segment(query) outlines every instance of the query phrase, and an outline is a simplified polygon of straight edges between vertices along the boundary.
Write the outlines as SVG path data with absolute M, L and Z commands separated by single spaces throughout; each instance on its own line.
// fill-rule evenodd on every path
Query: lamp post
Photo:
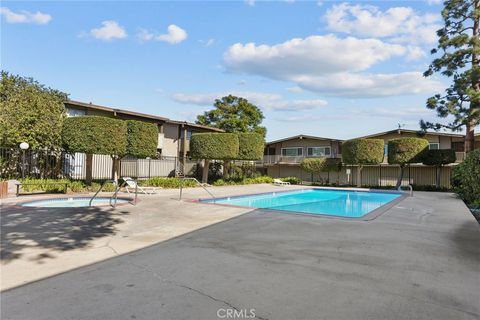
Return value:
M 21 142 L 19 146 L 22 151 L 22 179 L 26 178 L 25 177 L 25 172 L 26 162 L 25 153 L 28 148 L 29 148 L 29 144 L 25 142 Z

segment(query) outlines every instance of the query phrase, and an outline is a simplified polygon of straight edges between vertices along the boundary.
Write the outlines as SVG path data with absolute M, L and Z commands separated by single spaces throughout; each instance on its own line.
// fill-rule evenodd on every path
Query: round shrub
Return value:
M 349 164 L 357 164 L 361 165 L 378 164 L 383 162 L 384 152 L 384 141 L 381 139 L 352 139 L 354 140 L 349 140 L 342 143 L 342 158 L 344 163 Z
M 409 137 L 407 138 L 402 138 L 390 140 L 388 143 L 388 164 L 396 164 L 403 165 L 411 163 L 421 163 L 425 154 L 428 150 L 429 143 L 426 139 Z
M 152 157 L 156 156 L 157 151 L 158 139 L 158 129 L 157 124 L 140 121 L 131 120 L 127 120 L 127 147 L 126 154 L 140 158 Z
M 81 152 L 89 154 L 102 154 L 122 156 L 126 154 L 127 138 L 127 126 L 125 121 L 106 117 L 92 116 L 82 116 L 80 117 L 73 117 L 65 119 L 62 131 L 62 137 L 63 147 L 70 152 Z
M 301 169 L 307 172 L 312 174 L 315 173 L 319 173 L 325 170 L 326 166 L 326 162 L 327 162 L 325 157 L 321 157 L 321 158 L 304 158 L 300 164 Z
M 465 161 L 453 168 L 452 175 L 452 186 L 454 191 L 468 204 L 472 206 L 480 207 L 480 150 L 475 150 L 468 153 Z
M 193 159 L 228 160 L 234 159 L 237 157 L 239 148 L 239 139 L 237 135 L 232 133 L 194 133 L 190 141 L 190 154 Z
M 428 165 L 435 166 L 439 166 L 451 163 L 454 163 L 456 160 L 456 155 L 454 150 L 452 149 L 433 149 L 425 152 L 425 153 L 422 160 L 423 164 Z
M 326 161 L 324 171 L 329 172 L 337 172 L 341 171 L 342 167 L 342 163 L 341 159 L 337 158 L 327 158 Z
M 264 150 L 264 139 L 262 135 L 257 133 L 238 133 L 239 147 L 238 155 L 236 159 L 241 160 L 257 160 L 262 159 Z

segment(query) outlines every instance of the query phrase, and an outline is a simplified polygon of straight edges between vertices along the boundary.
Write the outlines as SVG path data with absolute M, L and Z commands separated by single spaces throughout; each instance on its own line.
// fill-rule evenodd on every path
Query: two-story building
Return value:
M 224 132 L 221 129 L 205 126 L 183 121 L 172 120 L 164 117 L 136 112 L 115 108 L 97 105 L 90 103 L 68 100 L 65 104 L 68 116 L 83 116 L 88 115 L 112 117 L 124 120 L 135 120 L 149 122 L 157 124 L 159 130 L 158 143 L 157 149 L 159 156 L 166 157 L 176 157 L 184 162 L 189 155 L 189 141 L 193 132 Z
M 257 166 L 265 173 L 274 177 L 285 177 L 294 176 L 306 181 L 314 180 L 344 183 L 349 184 L 356 184 L 356 166 L 346 166 L 338 173 L 323 173 L 313 176 L 299 168 L 303 159 L 311 157 L 320 157 L 341 158 L 342 140 L 338 139 L 304 135 L 297 135 L 288 138 L 272 141 L 266 144 L 263 160 L 257 162 Z M 383 163 L 379 165 L 365 167 L 362 171 L 362 185 L 381 186 L 394 185 L 398 174 L 399 166 L 389 165 L 387 159 L 389 140 L 405 137 L 419 137 L 428 140 L 430 149 L 454 149 L 456 153 L 457 163 L 463 161 L 465 156 L 464 149 L 464 140 L 465 136 L 461 134 L 434 132 L 420 133 L 419 131 L 404 129 L 396 129 L 356 138 L 370 138 L 383 139 L 385 143 L 385 155 Z M 412 164 L 408 169 L 405 179 L 404 184 L 415 184 L 430 185 L 435 184 L 437 172 L 434 168 L 418 164 Z M 447 166 L 443 171 L 442 185 L 449 186 L 451 166 Z M 480 135 L 477 136 L 480 144 Z

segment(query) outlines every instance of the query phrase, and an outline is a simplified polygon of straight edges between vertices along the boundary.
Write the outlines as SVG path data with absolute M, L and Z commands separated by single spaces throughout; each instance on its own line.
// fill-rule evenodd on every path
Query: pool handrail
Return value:
M 182 198 L 183 188 L 183 181 L 186 180 L 192 180 L 194 181 L 206 191 L 212 198 L 215 204 L 216 198 L 206 187 L 204 183 L 199 182 L 196 178 L 190 177 L 182 177 L 184 178 L 180 178 L 180 187 L 179 202 Z
M 413 187 L 410 183 L 409 185 L 405 186 L 409 188 L 409 193 L 410 197 L 413 197 Z M 399 186 L 397 190 L 400 192 L 406 192 L 402 190 L 402 186 Z
M 116 208 L 117 201 L 118 197 L 118 193 L 123 186 L 125 185 L 125 181 L 118 185 L 113 194 L 110 198 L 109 203 L 113 208 Z M 104 187 L 106 183 L 110 182 L 117 183 L 115 182 L 117 181 L 109 179 L 111 180 L 105 180 L 97 191 L 92 197 L 89 202 L 89 206 L 92 206 L 93 201 Z M 136 205 L 137 201 L 137 191 L 136 189 L 135 196 L 134 205 Z M 112 204 L 112 200 L 114 200 L 113 206 Z

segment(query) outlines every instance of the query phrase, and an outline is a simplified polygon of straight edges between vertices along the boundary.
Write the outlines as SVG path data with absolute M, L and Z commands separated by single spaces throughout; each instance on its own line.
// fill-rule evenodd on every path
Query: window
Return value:
M 384 156 L 388 156 L 388 143 L 387 143 L 385 144 L 384 145 Z
M 330 156 L 331 152 L 331 148 L 329 147 L 308 147 L 307 150 L 307 156 L 314 157 Z
M 429 143 L 429 149 L 432 150 L 438 150 L 439 148 L 439 143 Z
M 192 134 L 192 130 L 188 129 L 187 130 L 187 135 L 186 140 L 191 140 Z M 180 138 L 183 139 L 184 137 L 184 130 L 182 129 L 180 134 Z
M 303 149 L 301 148 L 294 147 L 292 148 L 282 148 L 282 156 L 302 156 L 303 153 Z
M 455 141 L 457 142 L 452 142 L 451 145 L 452 149 L 456 152 L 464 152 L 464 142 L 462 141 Z
M 71 108 L 67 108 L 67 115 L 68 117 L 85 116 L 87 111 L 78 109 Z

